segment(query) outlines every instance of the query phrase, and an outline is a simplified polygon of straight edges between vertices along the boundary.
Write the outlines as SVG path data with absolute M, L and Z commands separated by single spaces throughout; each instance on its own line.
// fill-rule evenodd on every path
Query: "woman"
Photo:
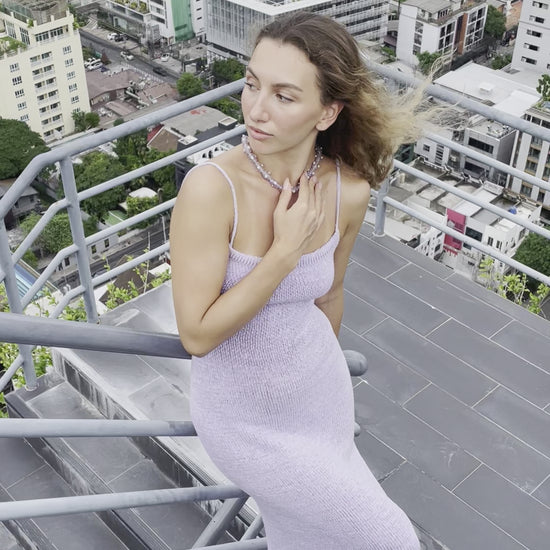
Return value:
M 346 362 L 337 340 L 343 309 L 343 279 L 349 256 L 367 207 L 371 184 L 377 184 L 389 170 L 393 153 L 411 122 L 410 111 L 390 103 L 363 68 L 355 41 L 341 26 L 327 18 L 302 12 L 267 25 L 260 33 L 247 69 L 242 106 L 247 133 L 241 145 L 192 170 L 184 181 L 172 216 L 171 245 L 174 302 L 181 342 L 192 356 L 191 413 L 197 432 L 208 453 L 225 475 L 255 499 L 263 516 L 269 550 L 417 550 L 419 542 L 404 513 L 385 494 L 355 448 L 352 387 Z

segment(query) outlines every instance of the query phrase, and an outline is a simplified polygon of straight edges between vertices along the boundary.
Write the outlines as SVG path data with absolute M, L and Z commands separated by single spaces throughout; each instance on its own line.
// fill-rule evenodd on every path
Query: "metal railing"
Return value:
M 24 191 L 44 167 L 59 162 L 65 197 L 52 204 L 38 223 L 14 252 L 10 251 L 5 224 L 0 222 L 0 281 L 4 282 L 12 313 L 0 313 L 0 332 L 4 341 L 20 344 L 20 354 L 0 380 L 0 392 L 19 367 L 23 367 L 27 386 L 32 389 L 37 384 L 31 357 L 31 346 L 40 345 L 183 358 L 188 357 L 177 336 L 133 331 L 119 327 L 106 327 L 95 324 L 98 318 L 92 289 L 115 276 L 167 251 L 168 243 L 161 245 L 104 274 L 92 278 L 87 248 L 144 220 L 170 210 L 175 200 L 166 202 L 88 237 L 84 235 L 79 205 L 81 201 L 156 170 L 242 132 L 242 126 L 81 192 L 77 192 L 71 157 L 115 139 L 123 137 L 240 90 L 243 82 L 238 81 L 109 129 L 60 146 L 33 159 L 0 202 L 0 218 L 4 218 Z M 0 521 L 26 517 L 141 506 L 171 502 L 211 499 L 226 500 L 195 545 L 203 547 L 213 543 L 235 518 L 246 501 L 247 495 L 231 484 L 208 487 L 73 497 L 62 499 L 0 504 Z M 188 436 L 196 434 L 191 422 L 96 420 L 44 420 L 0 419 L 0 437 L 167 436 Z M 23 298 L 19 298 L 14 267 L 55 214 L 64 209 L 68 211 L 74 243 L 58 252 Z M 547 284 L 550 278 L 519 263 L 490 247 L 431 219 L 387 195 L 393 179 L 389 177 L 377 194 L 375 235 L 384 234 L 385 205 L 399 209 L 453 237 Z M 80 283 L 63 296 L 51 314 L 52 319 L 24 316 L 24 311 L 61 262 L 72 254 L 76 254 Z M 550 131 L 434 85 L 427 88 L 429 94 L 531 134 L 542 140 L 550 140 Z M 406 164 L 396 161 L 395 167 L 549 239 L 550 232 L 528 221 L 518 219 L 505 210 L 470 195 Z M 432 133 L 427 136 L 434 141 L 546 190 L 550 190 L 549 183 Z M 255 539 L 262 527 L 261 517 L 256 517 L 239 542 L 216 546 L 229 549 L 266 548 L 265 540 Z M 66 305 L 79 296 L 84 296 L 88 324 L 56 320 Z M 378 74 L 409 86 L 418 84 L 413 78 L 379 65 L 366 64 Z M 365 370 L 364 358 L 359 354 L 347 353 L 351 375 L 357 375 Z

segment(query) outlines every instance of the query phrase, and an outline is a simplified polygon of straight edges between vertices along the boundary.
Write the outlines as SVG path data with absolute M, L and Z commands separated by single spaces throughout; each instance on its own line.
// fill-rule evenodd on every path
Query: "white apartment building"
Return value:
M 550 71 L 550 0 L 524 0 L 521 12 L 512 60 L 512 68 L 518 70 L 528 70 L 542 74 Z
M 514 166 L 527 173 L 548 182 L 550 181 L 550 142 L 541 139 L 522 132 L 517 140 L 514 157 Z M 515 177 L 510 180 L 509 186 L 512 191 L 522 196 L 542 204 L 543 210 L 542 215 L 548 224 L 550 220 L 550 192 Z M 537 125 L 550 129 L 550 107 L 543 104 L 537 104 L 528 110 L 523 118 Z
M 253 39 L 262 26 L 280 15 L 305 10 L 329 16 L 346 27 L 349 32 L 357 38 L 379 41 L 387 34 L 389 3 L 381 0 L 343 0 L 336 2 L 332 0 L 264 0 L 210 0 L 205 4 L 206 16 L 206 36 L 208 44 L 208 55 L 211 60 L 217 57 L 236 57 L 247 58 L 251 52 Z
M 499 215 L 488 211 L 470 202 L 461 200 L 455 197 L 451 200 L 459 203 L 458 204 L 447 207 L 447 225 L 464 234 L 512 258 L 528 232 L 526 229 Z M 444 251 L 440 259 L 442 263 L 475 281 L 478 279 L 479 264 L 483 257 L 480 251 L 447 235 L 445 238 Z M 485 184 L 471 194 L 479 200 L 490 203 L 506 210 L 523 220 L 535 223 L 539 221 L 542 206 L 523 200 L 511 200 L 503 197 L 503 189 L 495 185 Z M 508 269 L 507 265 L 495 260 L 495 269 L 503 273 Z
M 396 58 L 412 66 L 417 64 L 416 54 L 424 52 L 434 53 L 438 52 L 444 54 L 455 53 L 459 55 L 472 49 L 482 40 L 487 11 L 487 3 L 483 1 L 469 0 L 407 0 L 401 3 L 399 14 L 396 50 Z
M 38 0 L 3 0 L 0 10 L 0 48 L 7 45 L 0 57 L 0 81 L 4 83 L 0 111 L 0 117 L 23 120 L 47 142 L 74 132 L 73 110 L 89 111 L 89 102 L 79 32 L 73 27 L 73 17 L 68 10 L 66 1 L 57 2 Z
M 106 0 L 98 12 L 98 19 L 108 26 L 119 30 L 141 41 L 145 44 L 158 42 L 162 38 L 168 44 L 193 38 L 195 24 L 192 19 L 192 7 L 190 3 L 196 4 L 196 0 L 180 0 L 176 1 L 168 0 Z

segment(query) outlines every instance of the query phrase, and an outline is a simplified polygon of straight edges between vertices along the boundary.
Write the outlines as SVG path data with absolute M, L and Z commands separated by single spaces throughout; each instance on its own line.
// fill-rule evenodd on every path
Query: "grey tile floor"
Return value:
M 397 501 L 419 527 L 446 548 L 455 550 L 550 549 L 550 323 L 506 301 L 387 237 L 374 237 L 366 225 L 355 248 L 346 278 L 346 306 L 341 337 L 342 345 L 365 353 L 370 368 L 355 387 L 357 418 L 365 433 L 357 443 L 388 494 Z
M 365 224 L 356 243 L 345 280 L 345 311 L 340 338 L 343 349 L 354 349 L 365 354 L 370 368 L 362 378 L 355 379 L 356 417 L 363 430 L 356 444 L 388 494 L 402 507 L 419 528 L 427 549 L 472 550 L 548 550 L 550 543 L 550 323 L 505 300 L 388 237 L 373 237 L 371 228 Z M 189 362 L 153 358 L 71 351 L 65 356 L 136 418 L 188 419 Z M 105 315 L 102 322 L 141 329 L 176 332 L 169 283 Z M 210 462 L 195 437 L 164 442 L 174 451 L 186 454 L 214 480 L 222 476 Z

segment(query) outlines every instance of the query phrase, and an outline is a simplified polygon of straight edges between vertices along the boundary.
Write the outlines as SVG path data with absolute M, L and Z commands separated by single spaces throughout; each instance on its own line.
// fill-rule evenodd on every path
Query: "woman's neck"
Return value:
M 266 155 L 259 155 L 252 149 L 258 161 L 278 184 L 282 186 L 287 177 L 292 188 L 297 185 L 302 174 L 311 167 L 315 157 L 315 143 L 309 144 L 303 143 L 288 151 Z

